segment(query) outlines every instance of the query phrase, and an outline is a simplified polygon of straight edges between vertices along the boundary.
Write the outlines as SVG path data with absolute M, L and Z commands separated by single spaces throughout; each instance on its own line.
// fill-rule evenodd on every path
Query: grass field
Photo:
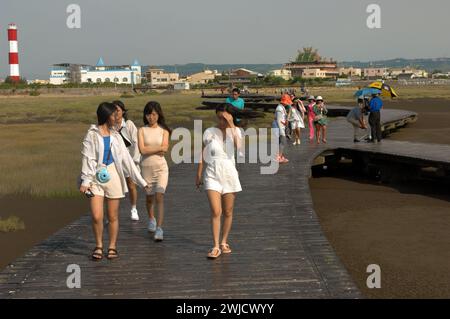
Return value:
M 80 170 L 80 159 L 81 143 L 88 127 L 96 122 L 96 109 L 99 103 L 119 99 L 118 96 L 48 96 L 0 97 L 0 139 L 2 143 L 2 150 L 0 154 L 0 196 L 9 195 L 30 195 L 34 197 L 80 197 L 76 188 L 76 180 Z M 131 98 L 122 99 L 129 110 L 129 116 L 138 126 L 142 125 L 142 110 L 148 101 L 155 100 L 161 103 L 169 125 L 173 128 L 178 127 L 192 128 L 194 119 L 202 119 L 204 128 L 215 123 L 214 112 L 195 110 L 201 103 L 200 92 L 192 92 L 187 94 L 183 93 L 148 95 L 142 95 Z M 401 99 L 391 103 L 401 108 L 402 100 L 436 98 L 450 100 L 450 88 L 446 87 L 401 87 L 397 89 Z M 327 102 L 353 104 L 354 100 L 352 95 L 356 88 L 312 88 L 309 93 L 323 96 Z M 258 127 L 269 127 L 273 116 L 268 115 L 265 119 L 259 119 L 250 125 Z M 268 89 L 267 93 L 273 93 L 273 89 Z
M 96 124 L 96 108 L 100 102 L 120 99 L 120 96 L 82 97 L 24 97 L 0 98 L 0 139 L 2 143 L 2 151 L 0 155 L 0 196 L 9 195 L 30 195 L 34 197 L 74 197 L 79 196 L 76 186 L 76 180 L 79 174 L 81 165 L 81 142 L 90 124 Z M 143 126 L 142 112 L 145 105 L 148 101 L 155 100 L 162 104 L 168 124 L 173 128 L 180 127 L 193 128 L 193 121 L 197 119 L 202 120 L 204 128 L 215 124 L 214 111 L 202 111 L 194 109 L 201 104 L 200 94 L 161 94 L 159 95 L 143 95 L 132 98 L 122 99 L 129 110 L 129 118 L 135 122 L 137 126 Z

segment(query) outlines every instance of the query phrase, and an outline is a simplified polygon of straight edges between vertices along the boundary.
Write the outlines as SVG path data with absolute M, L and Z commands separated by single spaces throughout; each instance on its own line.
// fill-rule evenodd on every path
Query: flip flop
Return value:
M 216 248 L 211 249 L 208 254 L 207 257 L 210 259 L 214 259 L 218 258 L 221 254 L 222 252 L 220 248 L 214 247 Z
M 225 243 L 220 245 L 222 253 L 224 254 L 228 254 L 232 252 L 231 248 L 230 248 L 229 244 Z

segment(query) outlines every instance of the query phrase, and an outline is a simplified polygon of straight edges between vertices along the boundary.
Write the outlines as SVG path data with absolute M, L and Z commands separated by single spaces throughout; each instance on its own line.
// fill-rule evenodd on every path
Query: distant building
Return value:
M 205 70 L 205 71 L 193 74 L 187 77 L 187 81 L 191 84 L 206 84 L 210 81 L 213 81 L 218 75 L 218 71 L 216 70 Z
M 44 85 L 50 84 L 50 81 L 48 80 L 35 79 L 28 82 L 31 84 L 35 84 Z
M 139 63 L 136 59 L 133 64 L 129 65 L 110 66 L 106 66 L 102 58 L 100 58 L 95 66 L 82 64 L 62 63 L 53 65 L 53 66 L 50 72 L 50 84 L 56 85 L 60 85 L 68 83 L 106 83 L 129 84 L 141 84 L 142 70 Z
M 388 75 L 388 69 L 386 68 L 365 68 L 363 71 L 363 76 L 369 79 L 383 79 L 387 77 Z
M 222 74 L 221 78 L 219 81 L 220 84 L 246 84 L 251 83 L 252 79 L 262 78 L 265 76 L 264 75 L 260 73 L 250 70 L 243 68 L 238 68 Z
M 303 51 L 298 51 L 298 55 L 296 59 L 284 65 L 283 68 L 291 71 L 292 77 L 314 77 L 314 74 L 318 75 L 317 78 L 337 78 L 339 74 L 337 62 L 332 59 L 325 59 L 320 56 L 317 51 L 311 47 L 307 48 L 304 48 Z
M 436 73 L 432 74 L 432 78 L 435 79 L 443 78 L 442 79 L 450 78 L 450 72 L 446 73 Z
M 347 67 L 342 67 L 338 69 L 339 75 L 340 76 L 346 76 L 352 78 L 357 77 L 361 77 L 362 75 L 362 70 L 361 68 Z
M 275 70 L 269 71 L 267 75 L 269 76 L 280 77 L 284 79 L 285 80 L 291 80 L 292 78 L 292 73 L 290 70 L 284 69 L 279 69 Z
M 428 72 L 424 70 L 421 70 L 413 68 L 408 67 L 406 68 L 393 68 L 389 70 L 389 74 L 391 78 L 405 79 L 410 78 L 408 79 L 421 78 L 428 78 Z
M 153 87 L 161 87 L 172 86 L 179 81 L 179 74 L 177 73 L 168 73 L 164 71 L 166 70 L 154 68 L 149 68 L 145 74 L 148 84 Z
M 352 80 L 350 79 L 352 78 L 340 78 L 336 80 L 335 86 L 338 87 L 349 86 L 353 84 Z
M 174 90 L 190 90 L 190 84 L 189 82 L 181 81 L 174 84 Z
M 319 68 L 316 68 L 312 69 L 307 69 L 303 70 L 300 76 L 305 79 L 318 78 L 323 78 L 321 79 L 327 78 L 327 74 L 326 71 Z

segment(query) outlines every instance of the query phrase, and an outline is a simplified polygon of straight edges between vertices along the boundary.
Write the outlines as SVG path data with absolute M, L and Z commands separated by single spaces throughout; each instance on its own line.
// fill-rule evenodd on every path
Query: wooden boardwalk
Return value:
M 233 252 L 214 261 L 207 260 L 205 256 L 211 244 L 209 209 L 205 194 L 196 190 L 194 186 L 195 169 L 193 165 L 184 164 L 171 167 L 166 203 L 165 241 L 156 244 L 146 230 L 147 222 L 144 212 L 144 202 L 141 195 L 139 205 L 141 222 L 130 222 L 128 201 L 124 201 L 121 207 L 119 245 L 120 259 L 113 261 L 92 262 L 88 257 L 94 245 L 89 214 L 67 226 L 17 260 L 0 273 L 0 298 L 255 298 L 358 298 L 362 296 L 325 237 L 313 208 L 308 182 L 312 161 L 326 149 L 341 147 L 360 147 L 370 151 L 376 149 L 388 152 L 395 150 L 408 155 L 426 156 L 433 154 L 448 162 L 450 147 L 437 145 L 423 146 L 385 140 L 381 145 L 354 146 L 352 142 L 352 127 L 340 118 L 331 122 L 329 144 L 320 146 L 304 143 L 298 148 L 288 148 L 290 163 L 281 167 L 276 175 L 261 175 L 257 164 L 240 164 L 239 169 L 243 190 L 238 196 L 235 209 L 234 224 L 230 240 Z M 70 263 L 81 266 L 81 289 L 70 289 L 66 287 L 67 267 Z M 411 116 L 409 112 L 385 111 L 384 121 Z M 431 150 L 425 154 L 417 152 L 427 146 Z

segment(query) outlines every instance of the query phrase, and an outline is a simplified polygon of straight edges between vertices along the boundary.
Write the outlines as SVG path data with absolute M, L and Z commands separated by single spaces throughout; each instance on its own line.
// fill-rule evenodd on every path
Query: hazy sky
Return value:
M 450 30 L 450 0 L 276 0 L 171 0 L 48 0 L 0 0 L 0 78 L 8 74 L 8 45 L 6 31 L 8 23 L 13 22 L 18 25 L 19 33 L 20 66 L 22 75 L 30 79 L 37 77 L 48 78 L 49 66 L 54 63 L 67 62 L 95 64 L 99 56 L 103 57 L 106 64 L 127 64 L 137 57 L 142 64 L 182 64 L 192 62 L 202 62 L 211 64 L 234 63 L 283 63 L 294 57 L 298 48 L 312 46 L 318 48 L 323 56 L 332 57 L 340 61 L 359 60 L 366 61 L 390 58 L 450 57 L 450 42 L 447 35 Z M 369 30 L 366 25 L 366 7 L 373 2 L 381 6 L 382 29 Z M 71 2 L 81 6 L 81 29 L 69 29 L 66 25 L 67 16 L 66 9 Z

